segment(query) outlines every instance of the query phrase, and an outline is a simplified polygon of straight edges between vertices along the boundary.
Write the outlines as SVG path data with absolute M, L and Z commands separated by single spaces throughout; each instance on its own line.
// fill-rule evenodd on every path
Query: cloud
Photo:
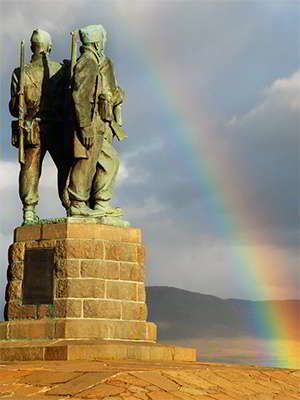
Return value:
M 148 278 L 147 283 L 153 285 L 162 285 L 179 287 L 208 294 L 217 293 L 220 297 L 227 298 L 232 297 L 232 292 L 236 298 L 263 299 L 275 297 L 283 299 L 288 298 L 298 298 L 300 289 L 299 272 L 299 265 L 300 257 L 297 249 L 290 250 L 282 246 L 252 242 L 242 243 L 226 238 L 217 238 L 213 235 L 199 234 L 191 235 L 182 224 L 170 219 L 166 220 L 162 213 L 161 218 L 160 230 L 155 224 L 149 226 L 145 234 L 145 239 L 151 250 L 147 252 Z M 263 257 L 264 253 L 279 259 L 284 260 L 285 264 L 267 263 Z M 258 274 L 254 273 L 254 268 L 259 268 Z M 256 256 L 256 265 L 253 263 Z
M 241 125 L 253 122 L 257 124 L 257 121 L 262 119 L 265 120 L 272 115 L 273 117 L 278 118 L 278 113 L 280 113 L 279 118 L 283 117 L 283 113 L 293 114 L 294 116 L 298 117 L 300 109 L 300 69 L 288 77 L 276 79 L 269 87 L 265 88 L 262 92 L 264 100 L 247 113 L 239 117 L 235 116 L 229 120 L 228 125 L 233 128 L 237 126 L 241 127 Z M 274 129 L 272 133 L 278 133 L 278 130 Z M 261 128 L 258 132 L 262 132 Z
M 239 172 L 242 181 L 246 182 L 251 192 L 253 207 L 249 215 L 255 215 L 260 209 L 260 218 L 258 224 L 269 233 L 265 236 L 276 240 L 280 238 L 284 242 L 289 242 L 295 246 L 299 245 L 299 204 L 300 199 L 299 186 L 299 148 L 300 140 L 299 131 L 300 71 L 296 70 L 288 77 L 276 79 L 268 86 L 262 90 L 263 98 L 249 112 L 232 118 L 227 125 L 226 134 L 231 147 L 230 152 L 235 162 L 239 167 Z
M 53 37 L 53 59 L 61 60 L 70 56 L 70 31 L 75 28 L 100 21 L 108 30 L 108 55 L 113 59 L 119 84 L 125 89 L 124 122 L 129 139 L 117 145 L 122 159 L 117 188 L 113 201 L 125 209 L 125 219 L 144 230 L 148 253 L 149 283 L 172 285 L 227 297 L 257 296 L 246 291 L 247 277 L 243 278 L 235 257 L 240 252 L 261 246 L 276 255 L 278 250 L 286 262 L 282 266 L 286 278 L 279 282 L 266 282 L 281 297 L 288 290 L 296 297 L 299 236 L 299 102 L 298 9 L 284 2 L 276 7 L 268 2 L 224 2 L 100 1 L 29 1 L 2 0 L 1 5 L 1 94 L 1 139 L 4 151 L 0 165 L 0 194 L 5 212 L 1 213 L 1 250 L 4 258 L 15 226 L 20 224 L 22 211 L 17 189 L 18 169 L 15 150 L 11 148 L 7 107 L 11 69 L 18 63 L 17 46 L 20 39 L 25 38 L 28 46 L 31 31 L 38 26 L 50 31 Z M 233 183 L 234 191 L 245 201 L 247 214 L 239 215 L 239 229 L 232 233 L 224 223 L 224 212 L 230 227 L 238 216 L 238 210 L 225 202 L 218 209 L 214 198 L 223 200 L 222 185 L 207 182 L 201 158 L 207 158 L 214 170 L 216 160 L 220 163 L 220 180 L 228 190 L 226 180 L 231 171 L 222 164 L 222 158 L 230 160 L 237 178 Z M 39 212 L 42 217 L 65 215 L 57 197 L 55 168 L 49 157 L 45 160 L 41 179 Z M 205 135 L 211 146 L 201 147 L 201 140 Z M 216 129 L 210 130 L 207 121 L 213 121 Z M 251 238 L 245 234 L 251 221 Z M 191 118 L 196 129 L 190 133 Z M 221 143 L 219 153 L 213 143 Z M 239 272 L 241 278 L 233 280 Z M 200 144 L 192 147 L 190 143 Z
M 57 0 L 50 1 L 42 0 L 38 2 L 34 0 L 19 1 L 15 0 L 1 0 L 1 18 L 2 34 L 6 35 L 7 37 L 20 39 L 31 34 L 32 30 L 36 28 L 41 27 L 52 32 L 65 32 L 65 27 L 66 17 L 76 18 L 76 14 L 69 12 L 73 9 L 79 10 L 86 4 L 86 0 L 78 0 L 74 1 L 68 0 L 61 2 Z M 57 11 L 59 7 L 59 13 Z
M 162 204 L 155 196 L 151 196 L 153 197 L 146 198 L 143 203 L 134 207 L 132 207 L 128 206 L 126 210 L 129 218 L 132 217 L 136 220 L 142 221 L 144 220 L 148 220 L 153 218 L 156 216 L 162 216 L 164 211 L 166 210 L 166 205 Z
M 9 161 L 1 160 L 0 163 L 0 190 L 4 190 L 8 187 L 14 186 L 17 181 L 18 177 L 18 170 L 16 167 L 16 163 Z
M 127 152 L 123 155 L 123 159 L 127 160 L 139 158 L 150 153 L 156 153 L 163 150 L 164 144 L 162 138 L 156 138 L 153 140 L 148 142 L 147 145 L 145 144 L 141 146 L 138 146 L 132 150 L 128 152 Z
M 293 74 L 289 77 L 275 80 L 270 87 L 265 90 L 269 103 L 278 104 L 282 107 L 286 107 L 292 112 L 299 112 L 300 108 L 300 69 Z
M 0 190 L 2 190 L 16 187 L 16 183 L 18 182 L 19 168 L 17 161 L 12 161 L 0 160 Z M 42 174 L 41 179 L 43 182 L 43 188 L 50 188 L 55 189 L 57 185 L 56 182 L 56 169 L 53 162 L 48 155 L 45 157 L 42 167 Z M 45 176 L 48 179 L 44 179 Z

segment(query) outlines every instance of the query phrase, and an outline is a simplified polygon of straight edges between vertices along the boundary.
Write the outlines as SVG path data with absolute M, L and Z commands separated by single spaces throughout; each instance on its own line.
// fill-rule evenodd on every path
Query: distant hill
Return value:
M 290 339 L 300 340 L 300 300 L 266 301 L 252 301 L 233 299 L 222 299 L 215 296 L 196 293 L 176 288 L 163 286 L 147 287 L 147 299 L 149 315 L 149 320 L 157 323 L 158 327 L 159 340 L 168 340 L 202 338 L 222 337 L 226 338 L 233 337 L 241 337 L 250 336 L 259 339 L 272 339 L 272 332 L 261 329 L 262 323 L 258 327 L 259 319 L 268 318 L 268 309 L 280 309 L 288 320 L 289 324 Z

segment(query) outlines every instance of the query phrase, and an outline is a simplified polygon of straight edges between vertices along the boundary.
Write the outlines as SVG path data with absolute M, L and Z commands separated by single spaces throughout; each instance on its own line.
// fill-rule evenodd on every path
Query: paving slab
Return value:
M 253 366 L 190 362 L 114 361 L 101 360 L 97 361 L 62 361 L 0 362 L 0 399 L 21 400 L 65 400 L 69 399 L 82 400 L 92 399 L 103 400 L 300 400 L 300 371 L 292 369 L 281 369 Z

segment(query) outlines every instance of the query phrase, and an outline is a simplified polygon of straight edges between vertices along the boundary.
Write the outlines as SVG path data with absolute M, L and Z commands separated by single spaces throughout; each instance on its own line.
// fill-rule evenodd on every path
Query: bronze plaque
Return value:
M 54 248 L 43 248 L 41 249 L 35 248 L 33 249 L 27 249 L 25 253 L 23 288 L 23 304 L 53 304 L 53 296 L 54 263 Z

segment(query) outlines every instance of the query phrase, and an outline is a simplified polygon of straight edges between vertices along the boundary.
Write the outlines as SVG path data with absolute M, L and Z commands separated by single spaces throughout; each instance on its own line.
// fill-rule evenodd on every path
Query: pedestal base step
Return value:
M 62 339 L 115 340 L 139 340 L 143 342 L 156 342 L 156 324 L 145 321 L 135 321 L 100 319 L 90 318 L 92 319 L 70 319 L 58 318 L 56 319 L 26 320 L 17 320 L 0 322 L 0 339 L 5 340 L 23 340 L 30 339 L 35 340 Z
M 192 348 L 179 347 L 170 345 L 142 342 L 99 340 L 62 340 L 50 340 L 46 341 L 42 340 L 12 341 L 0 341 L 0 361 L 8 361 L 61 360 L 132 360 L 155 361 L 196 361 L 196 350 Z

